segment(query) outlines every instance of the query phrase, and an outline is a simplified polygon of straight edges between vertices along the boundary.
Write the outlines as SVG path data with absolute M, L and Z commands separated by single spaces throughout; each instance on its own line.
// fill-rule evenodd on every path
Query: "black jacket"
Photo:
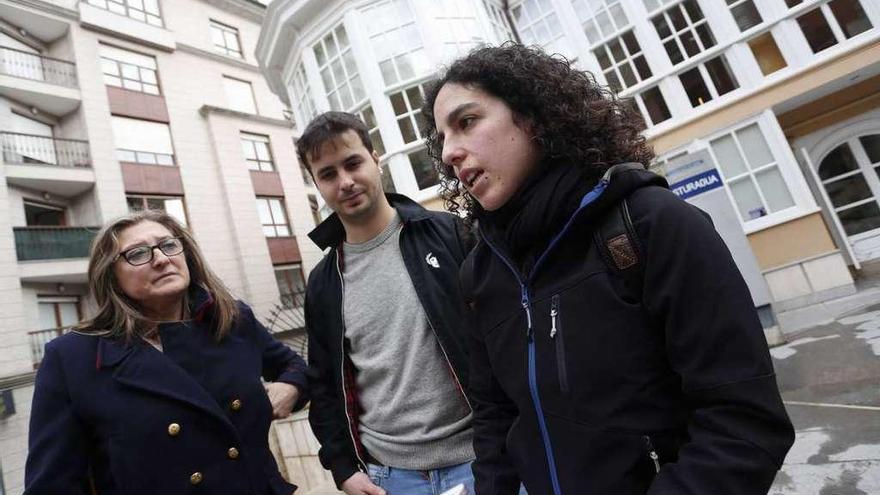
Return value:
M 765 495 L 793 440 L 793 429 L 782 404 L 763 332 L 747 287 L 727 249 L 707 217 L 660 185 L 657 176 L 640 169 L 619 173 L 592 191 L 588 204 L 579 208 L 549 244 L 549 253 L 526 275 L 511 261 L 501 235 L 489 235 L 481 228 L 481 240 L 462 266 L 462 285 L 474 336 L 471 349 L 470 397 L 473 404 L 476 459 L 474 466 L 477 495 L 514 495 L 521 479 L 530 494 L 543 495 L 661 495 Z M 601 257 L 591 235 L 607 210 L 625 197 L 642 250 L 644 278 L 641 293 L 634 293 Z
M 358 470 L 366 471 L 365 461 L 369 459 L 359 439 L 359 405 L 354 376 L 356 372 L 348 356 L 342 308 L 344 262 L 341 246 L 345 236 L 343 227 L 337 216 L 333 214 L 308 235 L 322 249 L 334 247 L 310 273 L 305 302 L 305 314 L 309 340 L 310 392 L 312 399 L 309 415 L 310 424 L 321 445 L 319 456 L 322 465 L 331 471 L 338 486 Z M 397 211 L 403 223 L 399 241 L 405 264 L 425 313 L 463 393 L 462 385 L 467 383 L 466 329 L 463 320 L 463 307 L 458 278 L 459 267 L 473 244 L 460 219 L 450 213 L 429 211 L 403 195 L 387 194 L 389 201 Z

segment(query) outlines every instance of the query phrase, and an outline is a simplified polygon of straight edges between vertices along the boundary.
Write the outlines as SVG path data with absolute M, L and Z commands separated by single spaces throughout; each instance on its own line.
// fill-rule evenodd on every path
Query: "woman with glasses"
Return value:
M 47 344 L 36 380 L 31 417 L 25 493 L 29 495 L 56 494 L 158 494 L 209 493 L 289 495 L 297 488 L 282 479 L 267 442 L 270 422 L 306 404 L 306 366 L 301 357 L 271 337 L 247 305 L 236 301 L 207 265 L 191 234 L 164 212 L 144 211 L 120 218 L 102 229 L 93 243 L 88 272 L 95 317 Z

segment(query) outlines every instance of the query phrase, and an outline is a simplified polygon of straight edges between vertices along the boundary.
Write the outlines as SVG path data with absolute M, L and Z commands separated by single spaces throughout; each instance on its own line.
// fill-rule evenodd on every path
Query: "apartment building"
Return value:
M 295 305 L 307 271 L 319 260 L 321 253 L 305 236 L 315 223 L 295 155 L 292 125 L 285 105 L 268 89 L 253 54 L 265 8 L 260 2 L 243 0 L 5 0 L 0 3 L 0 142 L 3 150 L 0 177 L 0 495 L 22 493 L 28 418 L 35 372 L 44 344 L 92 310 L 86 291 L 87 252 L 98 227 L 116 216 L 145 208 L 164 209 L 189 227 L 214 268 L 236 296 L 250 303 L 264 319 L 276 303 Z
M 351 1 L 276 0 L 268 7 L 256 55 L 273 91 L 293 108 L 298 124 L 329 109 L 356 112 L 368 123 L 391 188 L 437 208 L 437 177 L 426 157 L 419 122 L 423 88 L 446 62 L 476 46 L 514 40 L 563 55 L 626 100 L 645 117 L 645 135 L 657 153 L 654 169 L 667 175 L 677 194 L 709 210 L 747 279 L 766 327 L 774 327 L 776 315 L 786 310 L 855 292 L 854 278 L 863 264 L 880 256 L 880 2 L 865 0 L 378 0 Z

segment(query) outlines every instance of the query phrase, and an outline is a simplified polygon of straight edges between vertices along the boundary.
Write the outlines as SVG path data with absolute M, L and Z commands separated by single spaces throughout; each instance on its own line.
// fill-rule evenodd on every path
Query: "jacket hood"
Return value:
M 342 222 L 336 213 L 333 213 L 308 234 L 311 240 L 322 250 L 340 245 L 345 240 L 345 231 Z M 403 223 L 411 221 L 415 221 L 427 218 L 427 210 L 419 204 L 406 196 L 394 193 L 386 193 L 385 195 L 391 206 L 396 209 Z

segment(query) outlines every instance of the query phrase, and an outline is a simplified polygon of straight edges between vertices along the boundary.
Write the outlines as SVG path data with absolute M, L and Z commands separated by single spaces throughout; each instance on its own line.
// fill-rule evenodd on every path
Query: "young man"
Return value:
M 458 270 L 471 245 L 459 218 L 448 213 L 430 212 L 404 196 L 383 193 L 378 154 L 374 151 L 365 125 L 354 115 L 330 111 L 312 120 L 297 144 L 298 157 L 309 170 L 322 197 L 335 212 L 309 235 L 320 248 L 332 248 L 310 275 L 305 305 L 313 392 L 309 420 L 321 447 L 318 457 L 347 495 L 415 495 L 439 493 L 461 483 L 472 487 L 472 448 L 471 409 L 462 387 L 467 383 L 462 300 L 459 293 Z
M 474 408 L 476 495 L 514 495 L 522 481 L 530 493 L 544 495 L 606 494 L 621 495 L 765 495 L 795 436 L 782 403 L 763 332 L 748 289 L 723 241 L 704 214 L 669 191 L 664 179 L 644 169 L 654 156 L 640 133 L 642 126 L 632 108 L 566 61 L 518 44 L 481 48 L 456 61 L 426 95 L 422 115 L 427 119 L 429 151 L 444 163 L 441 196 L 479 222 L 480 241 L 462 265 L 461 283 L 472 331 L 469 395 Z

